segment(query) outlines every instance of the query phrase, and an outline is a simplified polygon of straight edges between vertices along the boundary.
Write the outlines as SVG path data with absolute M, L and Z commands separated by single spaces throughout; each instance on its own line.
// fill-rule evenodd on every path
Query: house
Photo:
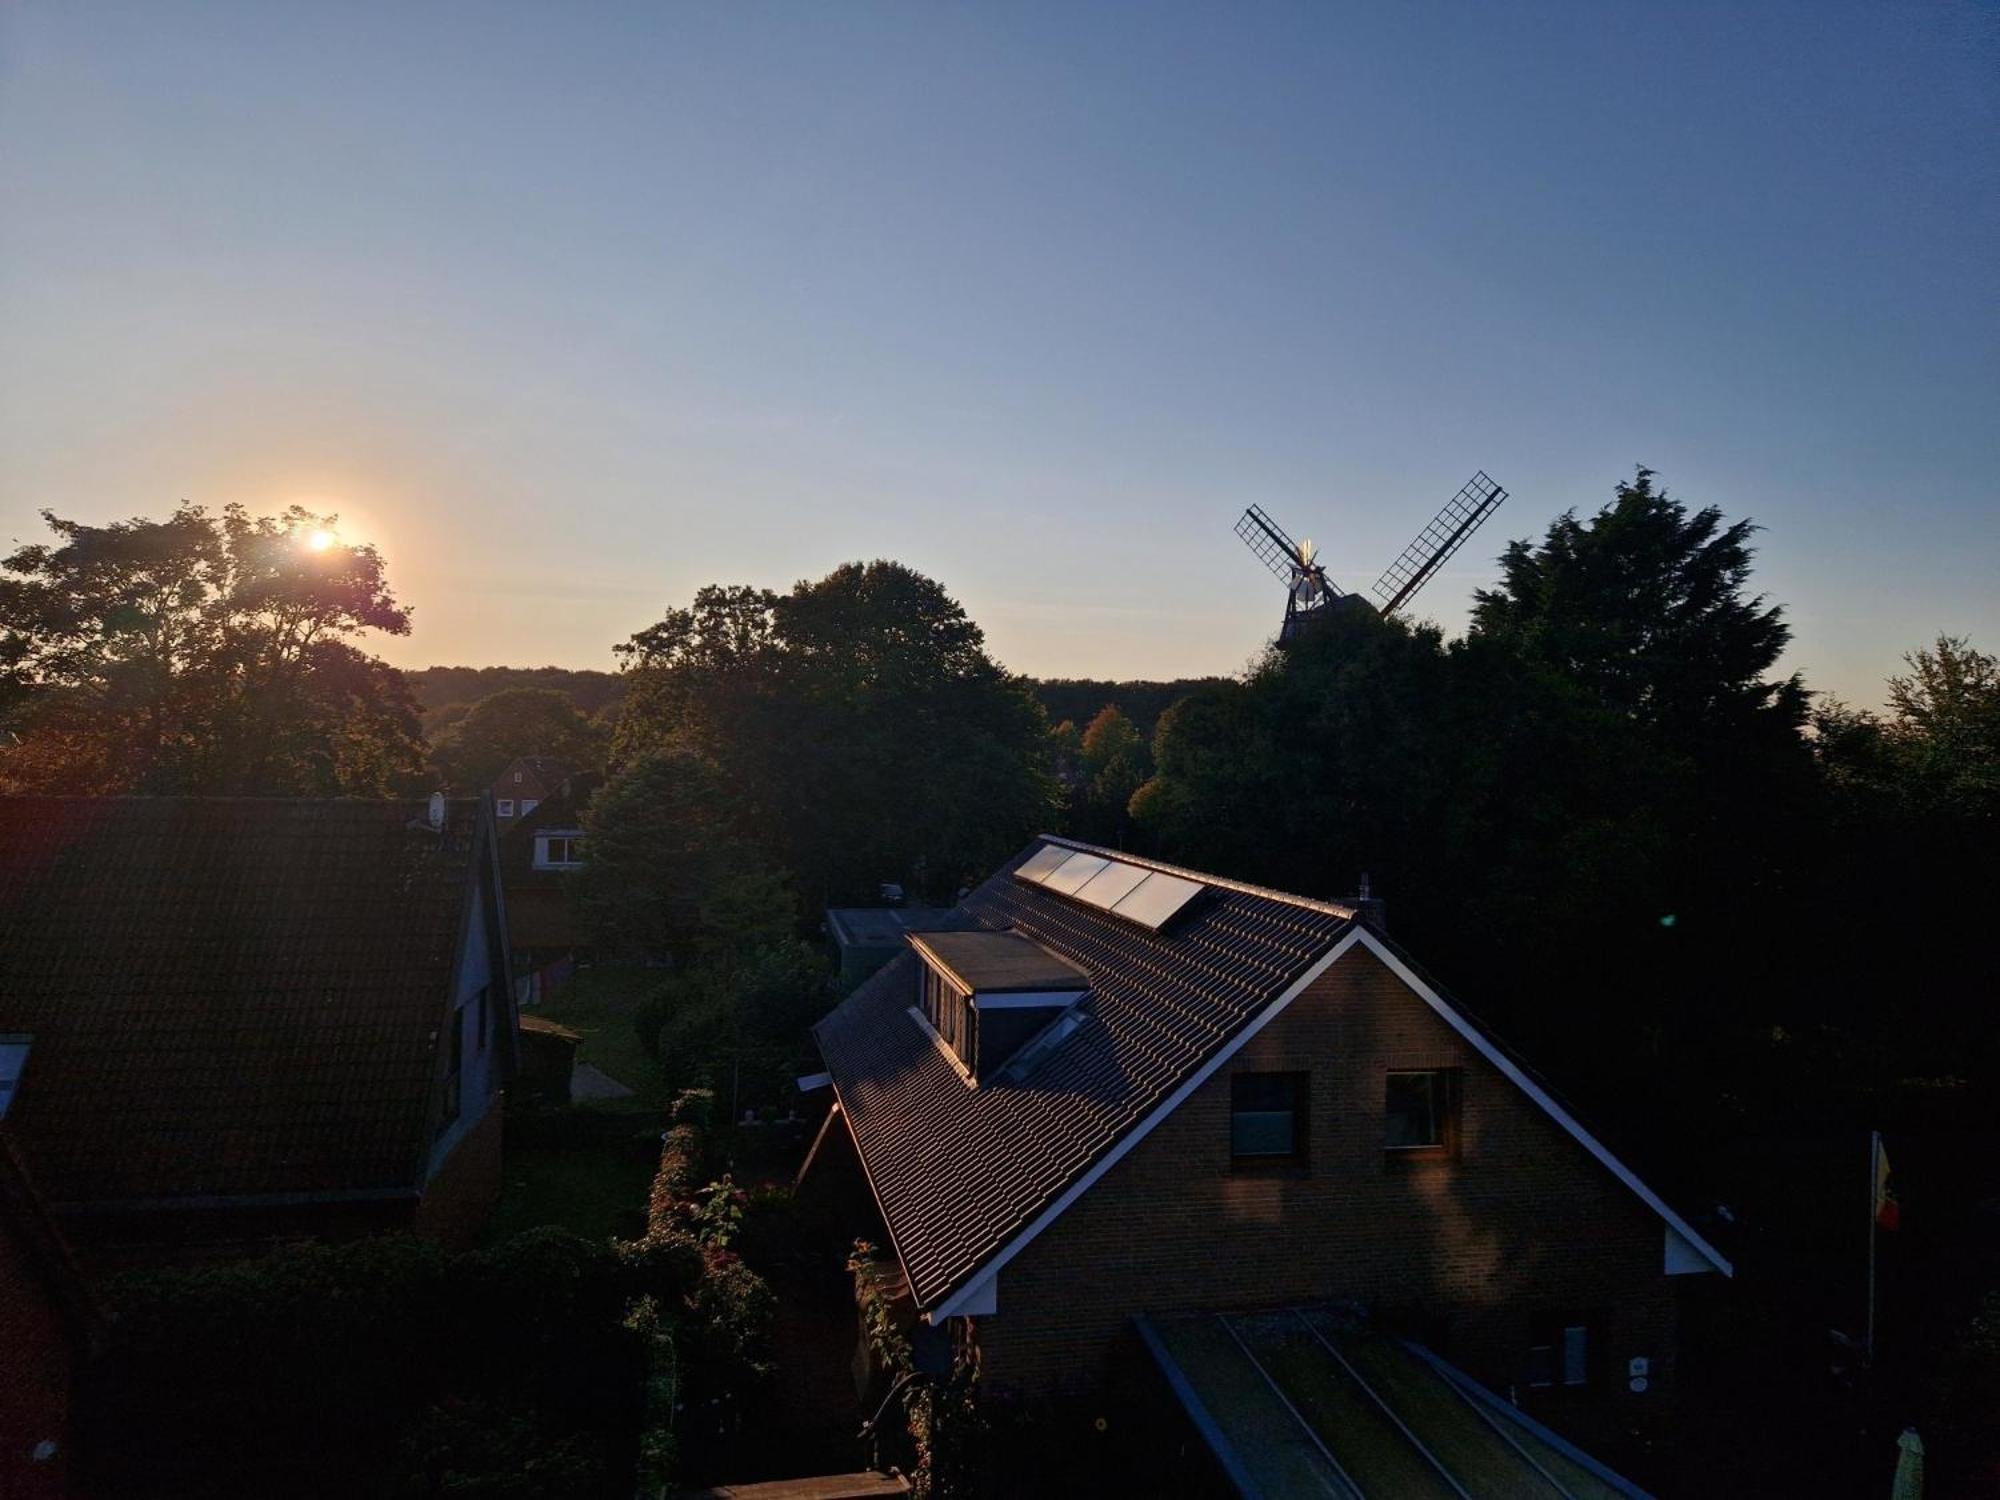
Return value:
M 1402 1334 L 1553 1426 L 1594 1438 L 1663 1421 L 1674 1397 L 1679 1306 L 1698 1284 L 1731 1274 L 1730 1262 L 1487 1028 L 1347 906 L 1292 896 L 1047 836 L 963 899 L 957 931 L 922 933 L 814 1028 L 836 1099 L 801 1180 L 856 1178 L 874 1209 L 922 1322 L 976 1348 L 991 1388 L 1088 1392 L 1135 1346 L 1138 1321 L 1338 1304 Z
M 494 800 L 495 816 L 501 828 L 511 827 L 515 821 L 534 812 L 539 805 L 557 792 L 572 773 L 564 763 L 544 755 L 528 755 L 515 758 L 493 782 L 489 790 Z
M 825 909 L 823 924 L 838 963 L 838 981 L 843 991 L 851 989 L 905 949 L 907 934 L 934 930 L 951 925 L 955 919 L 952 908 L 881 906 Z
M 569 876 L 584 865 L 586 839 L 581 815 L 602 778 L 588 774 L 564 776 L 543 798 L 523 800 L 524 807 L 500 836 L 500 862 L 509 920 L 516 1002 L 522 1006 L 538 1004 L 550 988 L 567 978 L 588 942 L 571 898 Z
M 90 1355 L 103 1322 L 103 1310 L 88 1288 L 46 1204 L 32 1182 L 4 1123 L 6 1099 L 0 1096 L 0 1351 L 0 1495 L 15 1500 L 52 1500 L 70 1493 L 73 1385 Z
M 493 813 L 488 803 L 210 798 L 22 798 L 0 801 L 0 1019 L 9 1129 L 24 1162 L 87 1270 L 236 1253 L 282 1240 L 411 1226 L 450 1244 L 468 1240 L 499 1191 L 500 1091 L 517 1064 Z

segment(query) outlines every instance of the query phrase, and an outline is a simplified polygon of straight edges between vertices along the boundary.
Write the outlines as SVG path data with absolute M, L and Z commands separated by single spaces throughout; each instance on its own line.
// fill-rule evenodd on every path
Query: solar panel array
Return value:
M 1015 870 L 1015 878 L 1070 897 L 1157 932 L 1205 889 L 1201 883 L 1104 856 L 1046 844 Z

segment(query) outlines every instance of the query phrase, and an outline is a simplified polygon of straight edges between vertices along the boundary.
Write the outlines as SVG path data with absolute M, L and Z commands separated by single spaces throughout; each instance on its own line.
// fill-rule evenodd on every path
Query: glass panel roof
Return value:
M 1106 868 L 1110 861 L 1100 856 L 1078 852 L 1042 882 L 1046 889 L 1064 894 L 1075 894 L 1086 882 Z
M 1037 852 L 1016 869 L 1015 878 L 1041 885 L 1053 871 L 1065 863 L 1072 855 L 1072 851 L 1053 844 L 1044 844 Z
M 1151 873 L 1142 867 L 1116 862 L 1110 862 L 1074 894 L 1078 899 L 1105 910 L 1110 910 L 1115 904 Z
M 1138 884 L 1111 908 L 1112 913 L 1157 931 L 1204 889 L 1200 884 L 1156 871 Z
M 1157 932 L 1205 888 L 1201 883 L 1131 864 L 1114 857 L 1074 850 L 1055 844 L 1045 844 L 1015 870 L 1015 878 L 1076 899 Z

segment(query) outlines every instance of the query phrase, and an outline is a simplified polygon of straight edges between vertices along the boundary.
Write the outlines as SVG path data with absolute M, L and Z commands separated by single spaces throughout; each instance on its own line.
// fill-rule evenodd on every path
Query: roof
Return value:
M 1012 931 L 939 931 L 910 937 L 910 946 L 959 983 L 960 987 L 975 994 L 1079 989 L 1087 986 L 1090 978 L 1078 967 L 1020 933 Z
M 964 899 L 955 926 L 964 932 L 1017 933 L 1075 965 L 1089 979 L 1082 1023 L 1024 1079 L 1001 1087 L 968 1087 L 962 1072 L 909 1016 L 918 957 L 902 954 L 862 984 L 813 1029 L 880 1209 L 921 1309 L 944 1317 L 960 1310 L 981 1281 L 1057 1216 L 1311 978 L 1356 943 L 1366 946 L 1444 1020 L 1660 1217 L 1698 1261 L 1729 1275 L 1731 1265 L 1598 1138 L 1528 1065 L 1414 967 L 1400 950 L 1354 920 L 1354 911 L 1044 834 Z M 1206 894 L 1158 932 L 1012 875 L 1050 846 L 1081 850 L 1200 883 Z
M 819 1023 L 814 1030 L 919 1307 L 929 1309 L 968 1279 L 1201 1064 L 1326 953 L 1352 921 L 1345 909 L 1202 877 L 1213 896 L 1163 935 L 1011 879 L 1012 870 L 1043 847 L 1039 839 L 963 900 L 957 925 L 965 930 L 1016 933 L 1046 946 L 1089 976 L 1085 1023 L 1020 1084 L 972 1089 L 907 1015 L 918 958 L 907 952 L 889 962 Z
M 503 795 L 512 784 L 512 773 L 522 771 L 535 777 L 544 791 L 551 792 L 563 781 L 571 775 L 571 767 L 556 758 L 538 754 L 518 756 L 504 768 L 494 783 L 496 795 Z
M 899 947 L 907 932 L 930 932 L 948 927 L 958 919 L 953 908 L 916 907 L 826 908 L 825 918 L 830 934 L 836 943 L 844 947 Z
M 65 1204 L 416 1188 L 428 1148 L 439 1045 L 475 872 L 492 827 L 478 800 L 447 802 L 443 831 L 430 830 L 422 802 L 195 798 L 0 798 L 0 1030 L 33 1033 L 34 1043 L 7 1124 L 47 1198 Z
M 1379 1332 L 1337 1309 L 1288 1309 L 1253 1315 L 1203 1316 L 1160 1322 L 1137 1320 L 1141 1339 L 1167 1378 L 1167 1384 L 1239 1494 L 1273 1500 L 1291 1497 L 1437 1496 L 1504 1495 L 1536 1500 L 1643 1500 L 1643 1492 L 1429 1351 Z

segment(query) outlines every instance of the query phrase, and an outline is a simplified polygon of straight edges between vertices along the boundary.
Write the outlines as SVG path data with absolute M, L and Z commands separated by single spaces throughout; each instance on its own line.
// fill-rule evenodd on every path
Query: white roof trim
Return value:
M 1358 927 L 1347 933 L 1159 1104 L 970 1278 L 924 1315 L 933 1324 L 952 1316 L 975 1315 L 977 1308 L 997 1302 L 997 1276 L 1004 1267 L 1232 1057 L 1355 943 L 1361 931 Z
M 1659 1215 L 1672 1230 L 1723 1275 L 1733 1276 L 1732 1265 L 1562 1106 L 1381 941 L 1365 928 L 1355 929 L 1367 948 L 1490 1062 L 1521 1089 L 1585 1149 Z

